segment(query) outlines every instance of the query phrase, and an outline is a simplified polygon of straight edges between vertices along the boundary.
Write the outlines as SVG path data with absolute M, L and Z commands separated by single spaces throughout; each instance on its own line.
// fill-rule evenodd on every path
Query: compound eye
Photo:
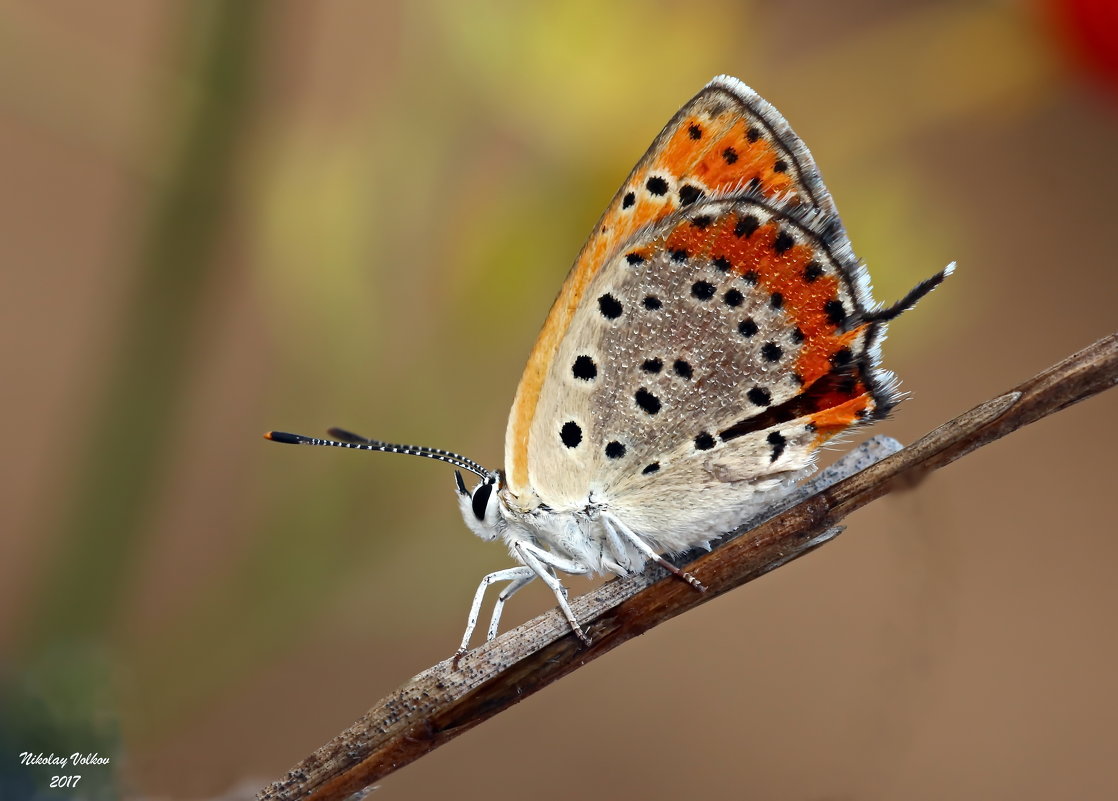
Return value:
M 494 483 L 487 481 L 479 486 L 474 492 L 472 498 L 472 509 L 475 515 L 478 520 L 484 522 L 488 504 L 494 488 Z

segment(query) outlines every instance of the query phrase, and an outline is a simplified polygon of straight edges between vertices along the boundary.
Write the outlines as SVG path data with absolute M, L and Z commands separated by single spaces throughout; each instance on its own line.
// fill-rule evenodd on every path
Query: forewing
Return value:
M 553 306 L 530 355 L 511 410 L 506 437 L 506 465 L 508 488 L 515 497 L 530 493 L 531 431 L 541 393 L 557 348 L 574 323 L 575 310 L 585 303 L 587 290 L 632 237 L 679 212 L 748 191 L 761 198 L 780 199 L 783 206 L 816 209 L 831 216 L 835 210 L 810 153 L 781 116 L 772 106 L 737 79 L 722 75 L 711 82 L 674 116 L 650 147 L 607 208 L 578 257 Z M 838 234 L 838 219 L 831 218 Z

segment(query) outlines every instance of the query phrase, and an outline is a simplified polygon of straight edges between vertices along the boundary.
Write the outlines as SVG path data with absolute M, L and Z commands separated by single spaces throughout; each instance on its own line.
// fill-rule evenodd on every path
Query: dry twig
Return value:
M 1118 334 L 1109 335 L 1011 390 L 947 422 L 907 448 L 901 449 L 836 482 L 836 470 L 826 471 L 789 500 L 784 509 L 758 525 L 751 521 L 735 536 L 687 566 L 709 589 L 701 594 L 656 566 L 639 576 L 613 581 L 571 603 L 593 643 L 584 648 L 556 609 L 466 654 L 456 671 L 448 659 L 419 674 L 368 710 L 357 722 L 294 767 L 285 778 L 260 791 L 260 799 L 342 799 L 407 764 L 554 681 L 648 629 L 809 552 L 839 533 L 838 523 L 850 513 L 896 488 L 913 485 L 929 472 L 1019 428 L 1118 384 Z M 855 469 L 890 447 L 888 438 L 876 438 L 854 454 Z

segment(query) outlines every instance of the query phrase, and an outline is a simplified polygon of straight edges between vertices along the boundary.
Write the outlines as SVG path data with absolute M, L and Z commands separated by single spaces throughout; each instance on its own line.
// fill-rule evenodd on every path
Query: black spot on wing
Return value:
M 704 192 L 698 187 L 689 184 L 679 188 L 679 197 L 681 205 L 685 206 L 693 204 L 703 196 Z
M 853 360 L 853 354 L 849 348 L 843 347 L 834 353 L 830 358 L 831 363 L 836 369 L 840 369 L 849 365 Z
M 567 448 L 573 448 L 578 446 L 582 440 L 582 430 L 580 426 L 573 421 L 568 421 L 560 428 L 560 439 Z
M 749 237 L 760 227 L 760 220 L 754 215 L 748 214 L 742 216 L 735 225 L 734 234 L 738 237 Z
M 772 449 L 770 463 L 775 461 L 780 458 L 785 449 L 787 442 L 786 438 L 779 432 L 773 431 L 767 436 L 767 442 L 771 445 Z
M 662 404 L 659 398 L 645 388 L 642 387 L 635 393 L 634 398 L 638 406 L 649 415 L 655 415 L 661 410 Z
M 773 251 L 778 254 L 782 254 L 788 251 L 795 243 L 793 236 L 785 230 L 781 230 L 773 241 Z
M 824 311 L 832 325 L 838 327 L 843 325 L 847 318 L 847 314 L 844 305 L 840 300 L 834 299 L 827 301 L 824 305 Z
M 713 297 L 716 291 L 716 287 L 709 282 L 700 280 L 694 283 L 691 288 L 691 294 L 696 298 L 702 301 L 708 301 Z
M 752 404 L 761 407 L 766 407 L 770 406 L 772 402 L 771 398 L 771 394 L 767 388 L 758 386 L 750 389 L 747 393 L 747 397 Z
M 599 309 L 602 316 L 608 319 L 616 319 L 621 316 L 623 308 L 619 300 L 611 294 L 607 293 L 598 298 Z
M 592 380 L 596 377 L 598 372 L 596 364 L 590 356 L 586 355 L 580 355 L 575 360 L 572 366 L 572 373 L 575 378 L 586 381 Z
M 770 362 L 778 362 L 783 355 L 783 350 L 774 342 L 771 341 L 764 344 L 761 349 L 761 354 L 764 360 Z

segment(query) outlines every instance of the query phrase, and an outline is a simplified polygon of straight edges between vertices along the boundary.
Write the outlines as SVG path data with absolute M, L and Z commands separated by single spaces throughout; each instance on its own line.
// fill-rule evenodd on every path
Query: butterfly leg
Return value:
M 555 567 L 565 572 L 577 574 L 588 572 L 585 566 L 571 560 L 564 559 L 548 552 L 523 542 L 517 542 L 513 546 L 519 559 L 530 568 L 551 588 L 562 611 L 574 632 L 585 645 L 590 645 L 590 640 L 579 624 L 566 598 L 566 590 L 556 576 L 551 572 L 550 567 Z
M 535 577 L 536 571 L 530 567 L 522 566 L 494 572 L 485 576 L 477 588 L 469 614 L 467 625 L 461 644 L 453 659 L 453 664 L 456 668 L 459 659 L 467 652 L 470 640 L 477 623 L 481 607 L 486 589 L 492 584 L 500 581 L 521 582 L 526 583 Z
M 527 576 L 514 580 L 500 592 L 495 603 L 487 635 L 487 641 L 494 639 L 497 635 L 500 620 L 506 601 L 514 594 L 535 579 L 537 574 L 530 572 Z
M 612 529 L 634 545 L 650 559 L 662 566 L 672 574 L 685 581 L 700 592 L 706 591 L 706 587 L 693 575 L 681 569 L 655 552 L 643 539 L 617 518 L 608 514 L 602 514 L 602 520 L 608 531 Z
M 613 526 L 606 524 L 604 527 L 610 551 L 614 554 L 615 559 L 608 562 L 602 560 L 606 567 L 619 575 L 626 576 L 630 575 L 633 571 L 632 561 L 629 555 L 629 550 L 624 544 Z M 613 571 L 611 565 L 616 565 L 618 569 Z

